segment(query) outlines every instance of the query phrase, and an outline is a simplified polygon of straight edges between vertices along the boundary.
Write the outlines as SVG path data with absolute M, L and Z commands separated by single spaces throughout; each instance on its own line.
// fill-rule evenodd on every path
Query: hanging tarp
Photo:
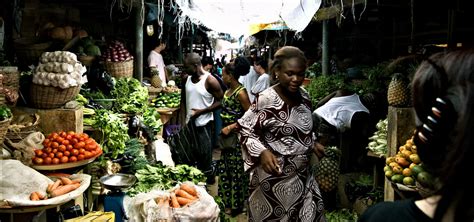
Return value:
M 227 33 L 235 37 L 244 36 L 248 36 L 266 28 L 274 30 L 278 28 L 285 29 L 287 28 L 299 32 L 304 30 L 311 20 L 321 4 L 321 0 L 224 0 L 175 0 L 181 12 L 178 16 L 189 18 L 192 22 L 206 27 L 217 32 Z

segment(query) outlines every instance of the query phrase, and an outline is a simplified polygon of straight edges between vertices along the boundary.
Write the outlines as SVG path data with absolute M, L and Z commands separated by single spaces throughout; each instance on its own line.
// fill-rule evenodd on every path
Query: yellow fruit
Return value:
M 419 158 L 418 154 L 411 154 L 410 156 L 409 154 L 409 158 L 413 163 L 417 164 L 421 162 L 420 158 Z
M 398 166 L 399 168 L 400 165 L 396 162 L 392 162 L 388 165 L 393 169 L 393 167 Z
M 403 152 L 402 150 L 402 156 L 403 154 L 404 158 L 408 159 L 412 153 L 412 152 L 408 150 L 404 150 Z
M 418 165 L 415 163 L 411 163 L 409 167 L 409 169 L 412 169 L 416 166 Z
M 389 170 L 390 171 L 385 171 L 385 176 L 390 179 L 391 179 L 391 178 L 393 175 L 393 171 Z
M 406 145 L 412 147 L 413 143 L 413 141 L 414 140 L 410 139 L 406 141 Z
M 391 170 L 391 167 L 387 165 L 384 167 L 384 172 Z
M 396 161 L 400 166 L 404 167 L 408 167 L 410 165 L 410 161 L 409 163 L 405 158 L 401 157 L 397 158 L 396 157 Z
M 400 146 L 399 148 L 400 154 L 401 152 L 406 150 L 406 146 L 404 145 L 402 146 Z
M 403 169 L 401 168 L 403 167 L 397 166 L 396 166 L 392 168 L 393 173 L 396 174 L 401 174 Z
M 417 149 L 416 145 L 413 145 L 411 149 L 412 153 L 416 154 L 417 153 Z
M 395 157 L 388 157 L 386 160 L 386 164 L 391 164 L 389 163 L 395 162 Z
M 402 174 L 406 177 L 410 177 L 412 174 L 412 172 L 410 168 L 405 168 L 404 170 L 403 168 Z
M 407 176 L 403 178 L 403 184 L 408 185 L 414 185 L 415 183 L 414 179 L 412 177 L 408 176 Z

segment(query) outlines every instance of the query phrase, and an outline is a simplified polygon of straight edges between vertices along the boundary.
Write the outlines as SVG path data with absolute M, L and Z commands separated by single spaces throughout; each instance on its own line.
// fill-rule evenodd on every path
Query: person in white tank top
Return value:
M 203 69 L 200 56 L 195 53 L 189 53 L 184 60 L 184 70 L 188 75 L 184 88 L 182 91 L 182 107 L 185 107 L 186 115 L 186 123 L 193 120 L 196 127 L 198 138 L 212 138 L 213 111 L 220 107 L 223 96 L 223 92 L 217 79 L 208 72 Z M 198 159 L 201 161 L 197 163 L 197 168 L 203 171 L 209 178 L 214 177 L 210 172 L 212 171 L 212 142 L 208 139 L 202 139 L 205 141 L 199 141 L 200 147 L 196 147 L 197 151 L 195 155 L 199 155 Z

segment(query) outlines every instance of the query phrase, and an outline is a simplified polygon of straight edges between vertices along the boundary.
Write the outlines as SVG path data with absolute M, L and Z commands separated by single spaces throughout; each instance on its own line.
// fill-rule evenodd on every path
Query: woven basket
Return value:
M 78 60 L 84 65 L 87 66 L 91 66 L 94 61 L 97 58 L 94 56 L 89 56 L 85 55 L 87 56 L 79 56 Z
M 18 64 L 23 67 L 26 67 L 33 64 L 37 66 L 39 59 L 43 52 L 45 52 L 52 44 L 52 42 L 40 42 L 40 40 L 35 38 L 21 38 L 14 41 L 15 48 L 17 59 L 18 57 Z
M 116 78 L 124 78 L 122 77 L 128 78 L 133 77 L 133 63 L 134 59 L 120 62 L 107 62 L 105 63 L 107 72 L 112 76 Z
M 3 86 L 4 86 L 15 89 L 17 91 L 19 90 L 19 86 L 20 72 L 18 71 L 18 67 L 14 66 L 0 66 L 0 74 L 3 75 Z
M 12 118 L 7 119 L 2 121 L 0 121 L 0 144 L 3 144 L 4 139 L 8 129 L 10 123 Z
M 7 138 L 13 142 L 17 142 L 22 140 L 32 133 L 39 131 L 38 126 L 40 121 L 40 117 L 38 114 L 34 114 L 34 121 L 30 126 L 26 126 L 21 128 L 14 127 L 15 123 L 15 121 L 14 117 L 10 123 L 8 131 L 5 136 Z
M 39 85 L 33 83 L 30 92 L 30 102 L 34 108 L 47 109 L 59 108 L 68 102 L 74 99 L 80 90 L 80 86 L 71 87 L 66 89 L 62 89 L 58 87 L 47 86 Z

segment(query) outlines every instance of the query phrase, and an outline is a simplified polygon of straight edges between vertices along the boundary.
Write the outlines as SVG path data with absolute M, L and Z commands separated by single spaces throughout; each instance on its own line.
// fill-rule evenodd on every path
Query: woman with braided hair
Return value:
M 419 122 L 414 138 L 420 158 L 427 170 L 437 178 L 433 194 L 426 198 L 418 200 L 404 200 L 393 202 L 386 202 L 378 204 L 368 209 L 361 217 L 361 221 L 470 221 L 474 221 L 474 191 L 472 183 L 468 182 L 474 171 L 474 143 L 474 88 L 474 50 L 462 50 L 446 53 L 438 53 L 425 60 L 419 67 L 413 80 L 413 103 Z

